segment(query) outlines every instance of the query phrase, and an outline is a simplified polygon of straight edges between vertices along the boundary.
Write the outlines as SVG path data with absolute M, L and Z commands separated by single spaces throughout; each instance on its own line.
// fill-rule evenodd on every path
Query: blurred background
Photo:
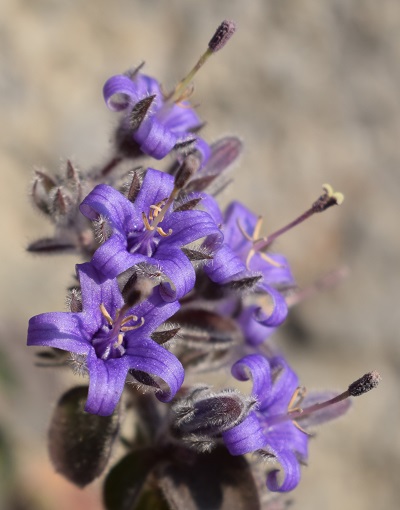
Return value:
M 194 100 L 201 118 L 208 122 L 202 135 L 210 142 L 225 134 L 239 134 L 245 143 L 245 152 L 235 170 L 235 184 L 224 193 L 223 201 L 238 198 L 264 217 L 264 234 L 270 233 L 300 214 L 319 196 L 322 184 L 328 182 L 347 196 L 344 204 L 310 220 L 280 239 L 275 248 L 288 257 L 299 285 L 303 288 L 325 273 L 346 263 L 351 276 L 337 287 L 297 306 L 274 341 L 286 354 L 307 388 L 340 390 L 367 371 L 377 369 L 384 377 L 379 389 L 356 401 L 348 416 L 319 430 L 317 439 L 311 441 L 309 466 L 303 469 L 301 486 L 293 495 L 298 509 L 353 510 L 398 509 L 400 494 L 400 414 L 398 388 L 400 377 L 399 307 L 400 81 L 400 3 L 396 0 L 253 0 L 247 3 L 240 0 L 118 0 L 110 1 L 3 0 L 0 7 L 0 207 L 1 256 L 0 387 L 0 509 L 7 491 L 18 495 L 14 509 L 101 509 L 99 481 L 81 491 L 53 472 L 46 451 L 46 432 L 54 403 L 71 384 L 57 370 L 34 368 L 34 349 L 25 348 L 27 320 L 34 314 L 65 309 L 65 291 L 78 260 L 73 256 L 42 257 L 25 254 L 25 246 L 36 238 L 51 235 L 52 227 L 32 209 L 28 195 L 34 165 L 57 171 L 68 156 L 82 169 L 101 162 L 108 154 L 110 133 L 117 119 L 103 104 L 101 89 L 106 79 L 146 60 L 146 72 L 157 77 L 169 89 L 192 67 L 222 18 L 234 19 L 239 31 L 225 49 L 210 60 L 197 76 Z

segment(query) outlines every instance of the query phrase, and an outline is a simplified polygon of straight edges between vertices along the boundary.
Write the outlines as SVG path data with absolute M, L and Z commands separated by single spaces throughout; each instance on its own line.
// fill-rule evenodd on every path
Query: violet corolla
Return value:
M 151 339 L 151 335 L 155 329 L 179 309 L 178 301 L 167 303 L 160 297 L 159 288 L 154 288 L 150 296 L 134 306 L 126 305 L 115 279 L 107 279 L 89 262 L 77 266 L 77 272 L 80 284 L 82 297 L 82 312 L 55 312 L 40 314 L 30 319 L 28 331 L 28 345 L 53 347 L 82 356 L 90 378 L 88 397 L 85 410 L 91 413 L 106 416 L 113 412 L 121 396 L 129 369 L 147 374 L 152 382 L 154 376 L 164 381 L 167 388 L 158 390 L 156 396 L 162 401 L 170 401 L 182 385 L 184 374 L 183 366 L 174 355 Z
M 177 104 L 165 98 L 156 79 L 143 74 L 138 71 L 114 76 L 107 80 L 103 89 L 103 93 L 106 104 L 111 110 L 125 112 L 118 131 L 120 139 L 124 141 L 125 148 L 130 147 L 131 151 L 137 150 L 156 159 L 162 159 L 173 149 L 185 148 L 198 149 L 205 160 L 209 152 L 207 144 L 193 132 L 202 125 L 200 119 L 188 102 L 184 101 Z
M 82 213 L 90 219 L 97 220 L 101 214 L 112 230 L 112 234 L 95 252 L 92 262 L 96 268 L 109 278 L 113 278 L 133 266 L 142 263 L 157 267 L 171 282 L 174 289 L 167 283 L 162 283 L 161 292 L 165 300 L 181 298 L 193 288 L 196 278 L 194 269 L 190 261 L 180 248 L 206 237 L 215 250 L 222 241 L 222 234 L 213 218 L 207 211 L 199 210 L 174 210 L 173 205 L 181 184 L 170 175 L 153 169 L 148 169 L 139 191 L 133 202 L 112 187 L 103 184 L 99 185 L 85 198 L 80 207 Z M 195 196 L 200 200 L 198 192 Z M 190 194 L 186 200 L 192 199 Z
M 350 405 L 349 396 L 357 396 L 377 386 L 381 376 L 374 372 L 366 375 L 351 385 L 347 391 L 339 395 L 329 392 L 311 393 L 307 396 L 305 388 L 300 386 L 298 377 L 282 356 L 275 356 L 269 359 L 259 354 L 251 354 L 243 358 L 233 365 L 232 374 L 240 381 L 252 379 L 253 383 L 252 396 L 258 400 L 258 406 L 241 423 L 223 434 L 224 442 L 232 455 L 240 455 L 256 451 L 267 457 L 276 459 L 283 470 L 283 479 L 279 479 L 279 469 L 274 468 L 267 474 L 267 486 L 272 491 L 286 492 L 294 489 L 300 481 L 300 465 L 306 462 L 308 455 L 308 442 L 310 435 L 307 431 L 308 427 L 339 417 L 347 411 Z
M 223 226 L 224 244 L 214 257 L 205 267 L 205 271 L 212 281 L 224 284 L 247 275 L 259 275 L 260 277 L 256 285 L 256 291 L 269 295 L 273 303 L 273 308 L 270 314 L 265 313 L 260 306 L 254 306 L 246 310 L 241 322 L 248 327 L 257 327 L 262 324 L 265 334 L 261 333 L 261 337 L 266 338 L 270 329 L 279 326 L 286 318 L 288 309 L 283 295 L 278 289 L 294 286 L 294 279 L 286 258 L 278 254 L 265 254 L 259 247 L 264 239 L 259 239 L 259 233 L 261 225 L 261 218 L 252 213 L 249 209 L 239 202 L 235 201 L 230 204 L 225 212 Z M 258 339 L 252 343 L 259 343 Z M 250 323 L 257 321 L 256 325 Z

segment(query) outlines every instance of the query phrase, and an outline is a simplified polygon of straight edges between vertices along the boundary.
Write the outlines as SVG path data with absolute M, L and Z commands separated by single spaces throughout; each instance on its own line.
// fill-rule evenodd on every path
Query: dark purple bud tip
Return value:
M 236 30 L 236 26 L 235 22 L 228 20 L 224 20 L 219 26 L 210 41 L 208 45 L 209 49 L 213 52 L 216 52 L 222 49 L 235 32 Z
M 152 104 L 156 96 L 157 95 L 152 95 L 143 99 L 135 104 L 130 115 L 130 128 L 134 131 L 139 128 L 140 124 L 144 119 Z
M 193 154 L 186 157 L 183 163 L 180 168 L 179 168 L 175 177 L 175 187 L 178 189 L 183 189 L 194 174 L 198 170 L 200 166 L 200 161 L 198 157 Z
M 121 292 L 124 299 L 124 301 L 127 306 L 132 307 L 144 300 L 148 298 L 152 291 L 153 286 L 148 278 L 138 277 L 136 273 L 133 273 L 125 284 Z
M 359 396 L 373 389 L 378 386 L 378 385 L 381 380 L 380 374 L 376 371 L 373 371 L 366 374 L 362 377 L 351 384 L 348 389 L 350 395 L 354 397 Z

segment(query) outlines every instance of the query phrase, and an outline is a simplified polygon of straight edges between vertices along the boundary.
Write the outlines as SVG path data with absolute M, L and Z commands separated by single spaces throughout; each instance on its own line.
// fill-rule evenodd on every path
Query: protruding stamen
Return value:
M 298 388 L 295 392 L 291 399 L 288 407 L 287 414 L 276 415 L 268 417 L 267 426 L 271 426 L 290 420 L 297 426 L 296 420 L 300 419 L 345 400 L 351 396 L 355 397 L 362 395 L 378 386 L 381 379 L 380 375 L 377 371 L 373 371 L 366 374 L 362 377 L 351 384 L 346 391 L 326 401 L 319 403 L 317 403 L 305 408 L 298 407 L 294 408 L 289 407 L 295 403 L 298 405 L 301 401 L 296 403 L 298 396 Z
M 328 184 L 323 185 L 324 194 L 319 197 L 312 205 L 311 207 L 292 222 L 265 238 L 259 241 L 257 248 L 260 250 L 268 248 L 277 238 L 313 215 L 313 214 L 322 212 L 334 205 L 341 205 L 344 200 L 344 195 L 339 192 L 334 192 L 332 186 Z
M 288 405 L 288 412 L 290 412 L 296 410 L 306 394 L 307 390 L 304 386 L 300 386 L 294 392 Z M 295 406 L 297 407 L 292 407 Z
M 250 249 L 248 254 L 246 258 L 246 266 L 249 270 L 249 265 L 251 260 L 255 253 L 259 251 L 258 245 L 267 239 L 265 238 L 259 238 L 259 236 L 262 224 L 263 218 L 259 216 L 255 227 L 252 236 L 247 233 L 242 226 L 239 219 L 237 220 L 237 224 L 240 231 L 245 238 L 246 239 L 253 244 L 253 248 Z M 264 260 L 270 264 L 275 267 L 282 267 L 282 265 L 277 262 L 271 257 L 264 253 L 260 253 L 260 255 Z
M 211 55 L 222 49 L 235 32 L 236 26 L 233 21 L 224 20 L 219 26 L 210 41 L 206 50 L 192 69 L 185 78 L 181 80 L 170 95 L 166 97 L 166 100 L 177 103 L 188 98 L 192 91 L 188 94 L 187 90 L 194 76 L 205 63 Z

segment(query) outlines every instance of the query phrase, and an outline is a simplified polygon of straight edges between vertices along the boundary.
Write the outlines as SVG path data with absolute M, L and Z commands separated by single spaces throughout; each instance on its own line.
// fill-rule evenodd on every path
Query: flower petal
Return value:
M 186 102 L 179 104 L 175 104 L 169 109 L 164 121 L 166 127 L 174 133 L 181 133 L 192 129 L 199 126 L 201 122 L 199 118 L 193 108 L 191 108 L 190 103 L 186 101 Z
M 146 262 L 151 259 L 143 255 L 136 253 L 132 254 L 127 251 L 127 246 L 125 238 L 117 234 L 111 236 L 108 240 L 97 249 L 91 262 L 96 268 L 109 278 L 114 278 L 132 266 L 141 262 Z
M 90 342 L 91 336 L 94 332 L 91 328 L 92 324 L 86 322 L 84 313 L 58 312 L 51 312 L 38 315 L 31 318 L 29 322 L 27 340 L 27 345 L 43 346 L 52 347 L 80 354 L 87 354 L 91 346 Z
M 149 337 L 153 332 L 155 330 L 179 310 L 180 306 L 179 302 L 177 301 L 166 302 L 161 296 L 159 287 L 155 287 L 150 297 L 131 309 L 129 312 L 140 318 L 144 318 L 144 323 L 137 332 L 140 332 L 141 337 Z M 125 337 L 129 346 L 131 336 L 134 338 L 137 334 L 135 330 L 132 333 L 126 332 Z
M 89 354 L 87 361 L 90 379 L 88 397 L 84 411 L 102 416 L 107 416 L 113 413 L 120 399 L 124 386 L 128 369 L 127 357 L 124 357 L 105 360 L 98 359 L 93 348 Z
M 260 406 L 260 412 L 267 410 L 269 415 L 277 414 L 284 412 L 286 413 L 288 405 L 295 391 L 299 385 L 299 380 L 297 375 L 291 368 L 282 356 L 276 356 L 269 361 L 273 372 L 277 374 L 273 381 L 272 388 Z
M 264 356 L 257 354 L 252 354 L 244 357 L 234 364 L 231 370 L 233 376 L 240 381 L 245 381 L 251 379 L 253 383 L 252 394 L 257 398 L 260 403 L 262 403 L 270 392 L 272 386 L 270 365 L 268 361 Z
M 265 292 L 271 297 L 273 305 L 273 310 L 268 316 L 261 307 L 256 310 L 254 318 L 261 324 L 265 326 L 272 327 L 276 327 L 282 324 L 286 318 L 288 313 L 288 308 L 285 299 L 281 293 L 272 287 L 266 284 L 264 280 L 262 280 L 257 284 L 257 288 Z
M 263 278 L 266 284 L 276 286 L 293 286 L 295 282 L 287 259 L 283 256 L 279 254 L 268 254 L 268 257 L 278 264 L 280 265 L 277 267 L 262 258 L 261 253 L 255 253 L 251 259 L 249 265 L 249 270 L 256 271 L 263 273 Z
M 242 261 L 233 251 L 228 245 L 224 244 L 214 255 L 213 260 L 208 263 L 204 266 L 204 270 L 211 280 L 216 283 L 223 284 L 228 282 L 236 275 L 246 272 L 246 267 Z
M 121 193 L 110 186 L 103 184 L 96 186 L 82 202 L 80 206 L 81 213 L 91 220 L 96 220 L 100 214 L 105 217 L 110 224 L 114 231 L 116 230 L 122 234 L 127 235 L 129 232 L 143 229 L 143 223 L 140 211 Z
M 149 117 L 143 121 L 133 135 L 136 142 L 140 145 L 140 149 L 146 154 L 150 155 L 157 160 L 164 158 L 173 148 L 180 137 L 166 127 L 166 125 L 153 117 Z
M 252 237 L 257 221 L 258 217 L 246 207 L 238 201 L 233 201 L 227 208 L 225 214 L 225 227 L 224 232 L 225 242 L 238 254 L 247 250 L 248 251 L 251 247 L 251 243 L 242 233 L 241 229 L 249 235 L 249 237 Z
M 148 95 L 155 95 L 160 96 L 160 92 L 158 84 L 156 80 L 147 76 L 139 74 L 135 77 L 134 81 L 125 75 L 116 75 L 107 80 L 103 88 L 103 96 L 108 108 L 114 111 L 120 111 L 125 109 L 142 99 Z M 116 101 L 112 99 L 119 95 L 125 98 L 125 101 Z
M 271 448 L 271 453 L 275 455 L 283 470 L 284 476 L 281 484 L 278 479 L 279 469 L 275 469 L 268 473 L 267 478 L 267 486 L 271 491 L 284 492 L 293 490 L 299 483 L 301 475 L 300 466 L 295 454 L 289 450 L 279 451 L 281 452 L 274 452 Z
M 256 346 L 260 344 L 266 340 L 272 334 L 276 331 L 276 327 L 269 327 L 264 325 L 256 319 L 259 307 L 255 305 L 252 305 L 247 307 L 242 311 L 237 320 L 241 327 L 244 335 L 246 343 L 252 346 Z
M 135 200 L 134 204 L 137 211 L 141 214 L 142 212 L 149 213 L 150 206 L 156 204 L 162 200 L 168 198 L 171 194 L 174 187 L 174 177 L 168 174 L 151 168 L 148 168 L 140 190 Z
M 172 283 L 173 287 L 168 283 L 161 284 L 161 296 L 167 301 L 178 300 L 184 296 L 193 289 L 196 279 L 196 275 L 193 266 L 189 260 L 180 249 L 173 248 L 169 247 L 171 246 L 160 244 L 154 256 L 153 260 L 155 260 L 163 273 L 167 276 Z
M 140 341 L 130 343 L 124 357 L 127 361 L 129 368 L 142 371 L 152 376 L 155 376 L 163 380 L 167 384 L 167 389 L 158 391 L 156 395 L 159 400 L 163 402 L 170 402 L 183 383 L 184 377 L 184 370 L 182 365 L 178 359 L 173 354 L 150 339 L 140 339 Z
M 252 412 L 238 425 L 229 430 L 222 433 L 222 437 L 229 452 L 233 455 L 241 455 L 255 451 L 264 447 L 266 443 L 266 439 L 262 431 L 262 428 L 256 414 Z
M 171 236 L 163 239 L 163 244 L 175 244 L 181 247 L 193 242 L 212 235 L 214 237 L 207 242 L 211 244 L 215 247 L 219 247 L 222 243 L 223 237 L 222 233 L 211 216 L 208 212 L 197 210 L 189 210 L 172 213 L 162 224 L 166 231 L 171 228 L 173 232 Z
M 83 310 L 86 324 L 92 323 L 89 330 L 95 332 L 101 326 L 103 319 L 100 309 L 100 304 L 103 303 L 109 312 L 119 308 L 123 305 L 123 300 L 116 280 L 107 279 L 92 263 L 86 263 L 82 264 L 78 264 L 76 268 L 81 287 Z

